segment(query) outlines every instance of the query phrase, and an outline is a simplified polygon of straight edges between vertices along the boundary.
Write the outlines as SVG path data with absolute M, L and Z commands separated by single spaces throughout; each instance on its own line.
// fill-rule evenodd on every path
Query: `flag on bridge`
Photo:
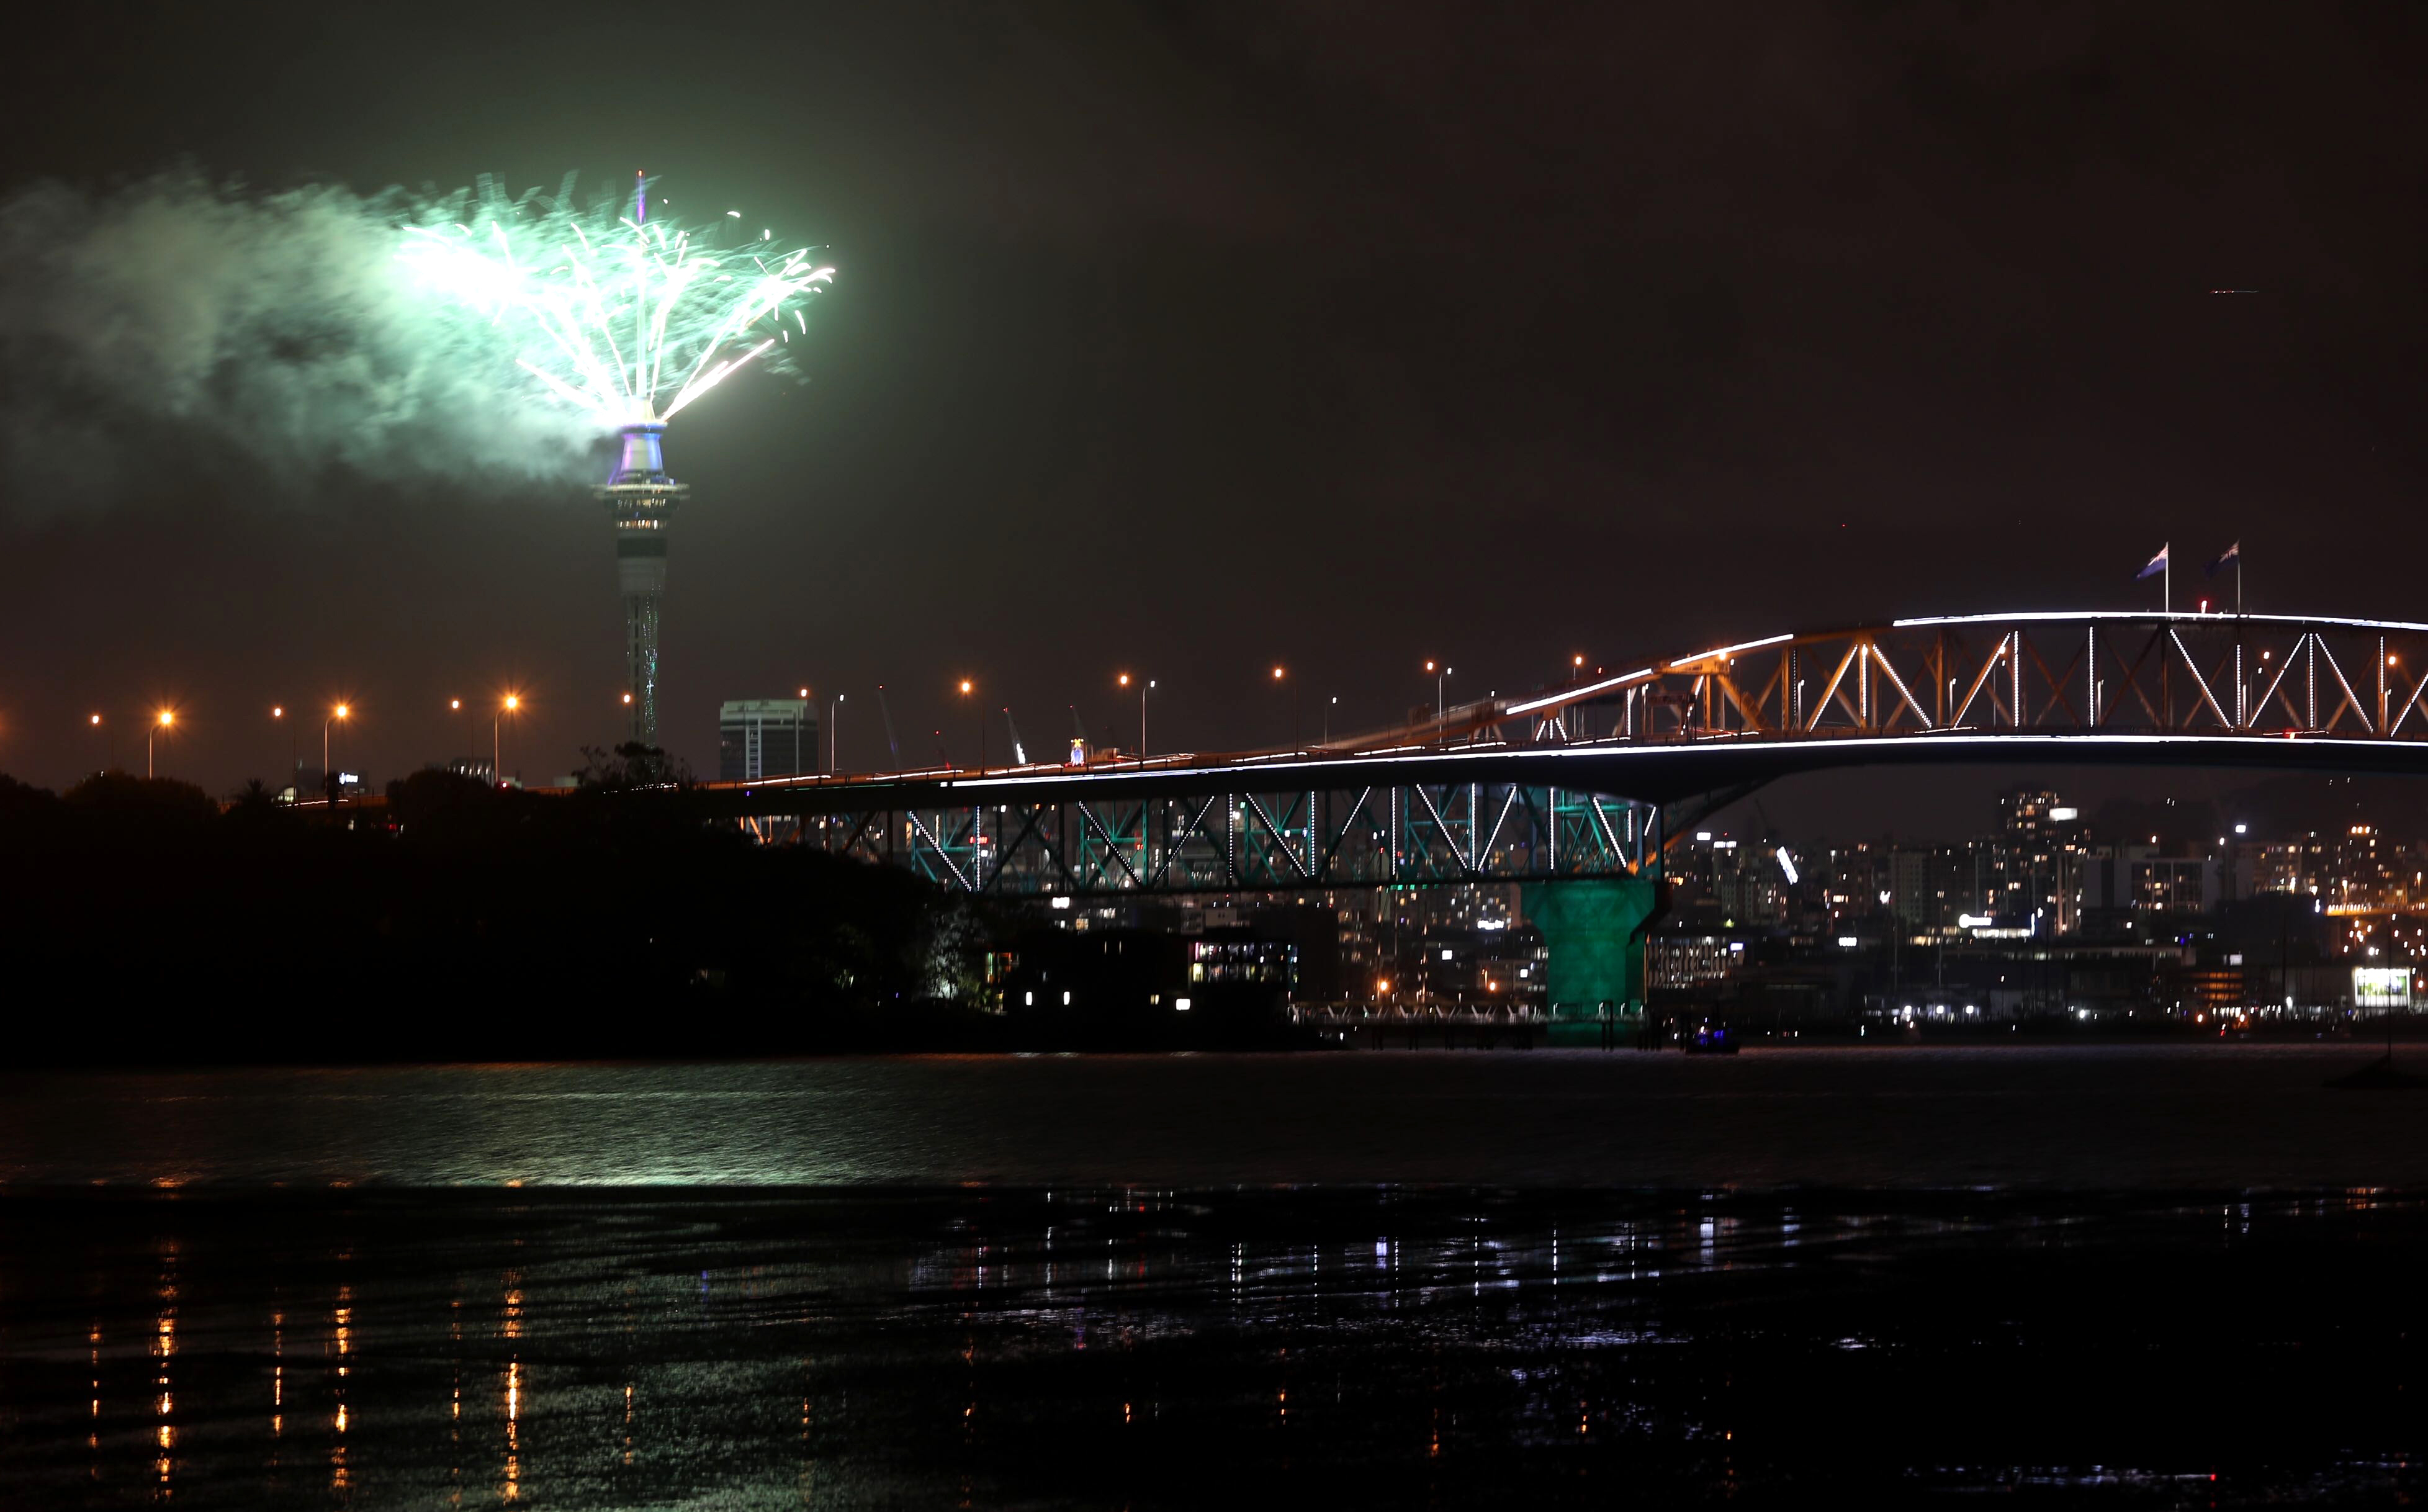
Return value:
M 2238 540 L 2217 558 L 2208 564 L 2207 569 L 2207 575 L 2213 576 L 2230 564 L 2239 566 L 2239 544 Z
M 2160 550 L 2136 576 L 2136 581 L 2141 581 L 2155 575 L 2158 575 L 2166 571 L 2169 566 L 2169 547 L 2163 544 Z

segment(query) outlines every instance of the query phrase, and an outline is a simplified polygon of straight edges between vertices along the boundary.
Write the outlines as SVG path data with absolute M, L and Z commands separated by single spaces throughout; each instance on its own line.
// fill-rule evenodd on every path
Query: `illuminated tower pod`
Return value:
M 606 484 L 595 490 L 614 524 L 619 583 L 624 604 L 631 739 L 646 746 L 657 746 L 657 690 L 660 664 L 660 627 L 666 569 L 667 533 L 673 515 L 691 490 L 666 474 L 663 455 L 664 422 L 647 421 L 624 426 L 621 460 Z

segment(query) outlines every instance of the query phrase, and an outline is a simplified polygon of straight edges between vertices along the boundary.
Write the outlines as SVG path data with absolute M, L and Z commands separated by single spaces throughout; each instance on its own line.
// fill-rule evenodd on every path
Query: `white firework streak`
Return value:
M 485 184 L 448 205 L 451 215 L 402 225 L 400 259 L 418 288 L 435 301 L 476 317 L 516 349 L 514 361 L 551 399 L 577 409 L 606 428 L 669 419 L 732 374 L 789 344 L 795 331 L 807 333 L 805 306 L 834 276 L 806 247 L 779 252 L 764 238 L 719 249 L 681 225 L 607 211 L 584 213 L 554 201 L 532 193 L 508 201 Z

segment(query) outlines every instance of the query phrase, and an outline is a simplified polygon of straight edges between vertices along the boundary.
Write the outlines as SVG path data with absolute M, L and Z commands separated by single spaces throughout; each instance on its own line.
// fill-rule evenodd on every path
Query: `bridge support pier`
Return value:
M 1648 871 L 1640 875 L 1525 883 L 1520 904 L 1527 919 L 1542 933 L 1547 948 L 1548 1043 L 1552 1045 L 1614 1046 L 1641 1026 L 1645 1001 L 1646 963 L 1642 928 L 1655 916 L 1661 900 L 1661 879 Z

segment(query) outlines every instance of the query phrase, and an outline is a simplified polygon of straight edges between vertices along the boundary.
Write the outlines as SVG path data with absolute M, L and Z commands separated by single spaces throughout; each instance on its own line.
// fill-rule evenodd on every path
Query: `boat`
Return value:
M 1698 1027 L 1684 1047 L 1688 1055 L 1735 1055 L 1741 1048 L 1738 1039 L 1728 1027 L 1716 1025 L 1705 1025 Z

